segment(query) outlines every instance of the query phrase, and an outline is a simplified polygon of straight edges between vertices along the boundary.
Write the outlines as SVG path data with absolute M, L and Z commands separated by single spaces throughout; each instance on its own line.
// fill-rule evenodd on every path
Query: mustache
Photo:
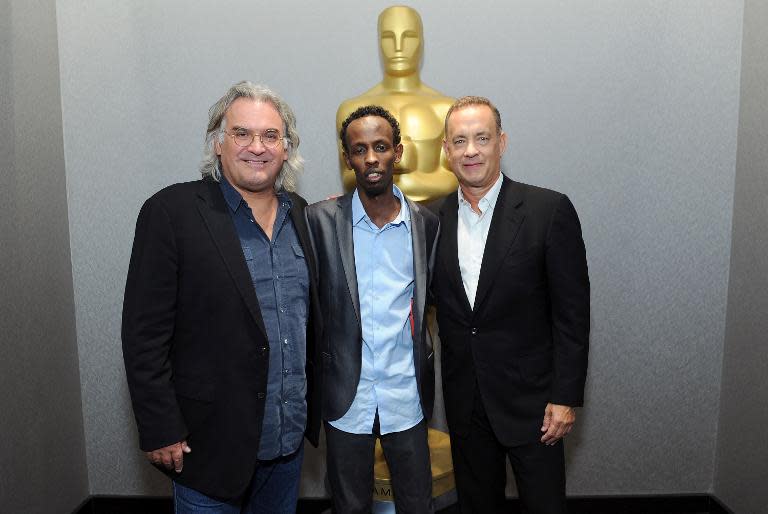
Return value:
M 384 170 L 379 168 L 372 167 L 370 168 L 366 168 L 365 172 L 363 173 L 367 176 L 374 173 L 383 174 L 384 174 Z

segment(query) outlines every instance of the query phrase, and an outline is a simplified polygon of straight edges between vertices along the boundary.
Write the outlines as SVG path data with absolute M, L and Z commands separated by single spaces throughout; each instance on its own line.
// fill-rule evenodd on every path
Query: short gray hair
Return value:
M 498 134 L 500 134 L 502 130 L 501 118 L 499 110 L 497 108 L 488 98 L 479 96 L 465 96 L 456 100 L 450 107 L 446 114 L 444 128 L 445 137 L 447 138 L 448 130 L 448 121 L 452 113 L 457 110 L 472 106 L 484 105 L 490 108 L 494 117 Z
M 242 81 L 232 86 L 223 97 L 218 100 L 209 110 L 209 117 L 200 171 L 203 177 L 209 177 L 218 182 L 221 178 L 221 165 L 219 157 L 215 150 L 215 141 L 218 137 L 219 144 L 223 143 L 225 134 L 225 115 L 233 102 L 239 98 L 247 98 L 260 102 L 267 102 L 273 105 L 283 121 L 287 143 L 288 158 L 284 163 L 274 186 L 276 191 L 282 189 L 293 192 L 296 188 L 298 176 L 303 170 L 304 160 L 298 152 L 300 140 L 296 127 L 296 118 L 290 106 L 272 90 L 265 86 L 246 81 Z

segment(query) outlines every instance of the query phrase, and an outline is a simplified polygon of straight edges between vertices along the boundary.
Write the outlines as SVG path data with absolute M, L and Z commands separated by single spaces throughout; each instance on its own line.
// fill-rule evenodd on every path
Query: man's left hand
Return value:
M 548 403 L 545 409 L 545 413 L 543 423 L 541 430 L 544 434 L 540 441 L 549 445 L 553 445 L 560 439 L 570 432 L 574 423 L 576 418 L 575 411 L 572 407 Z

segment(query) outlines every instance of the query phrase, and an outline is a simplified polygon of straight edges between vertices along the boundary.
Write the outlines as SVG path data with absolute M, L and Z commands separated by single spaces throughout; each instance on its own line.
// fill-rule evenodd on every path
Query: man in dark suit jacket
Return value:
M 152 463 L 173 477 L 176 512 L 247 512 L 294 513 L 296 506 L 304 436 L 317 446 L 319 427 L 319 395 L 314 338 L 319 323 L 315 269 L 304 214 L 305 200 L 291 191 L 302 165 L 295 119 L 290 107 L 271 90 L 246 81 L 233 86 L 210 110 L 201 181 L 172 185 L 149 198 L 139 213 L 125 292 L 122 331 L 124 361 L 142 449 Z
M 394 165 L 402 156 L 398 123 L 387 110 L 377 106 L 362 106 L 343 122 L 340 135 L 346 163 L 356 174 L 356 190 L 351 194 L 312 205 L 305 210 L 317 259 L 323 327 L 322 347 L 323 417 L 326 429 L 328 473 L 335 514 L 370 514 L 372 505 L 374 441 L 379 436 L 391 475 L 396 510 L 403 514 L 425 514 L 431 512 L 431 476 L 426 422 L 431 415 L 434 395 L 433 353 L 424 315 L 438 228 L 437 216 L 407 199 L 393 183 Z
M 505 458 L 510 459 L 522 504 L 528 513 L 565 513 L 565 479 L 562 437 L 570 431 L 575 419 L 574 407 L 582 405 L 587 366 L 589 323 L 589 284 L 585 252 L 578 217 L 569 199 L 560 193 L 515 182 L 500 174 L 500 161 L 507 142 L 498 111 L 485 97 L 463 97 L 447 113 L 444 148 L 461 188 L 440 204 L 441 233 L 433 287 L 437 303 L 440 336 L 443 388 L 447 420 L 451 435 L 453 459 L 461 513 L 491 514 L 504 511 L 506 475 Z

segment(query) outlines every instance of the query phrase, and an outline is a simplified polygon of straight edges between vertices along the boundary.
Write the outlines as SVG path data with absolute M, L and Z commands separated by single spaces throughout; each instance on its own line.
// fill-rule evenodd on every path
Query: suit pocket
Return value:
M 553 370 L 552 355 L 550 352 L 546 352 L 520 358 L 519 366 L 521 372 L 521 376 L 525 384 L 534 388 L 548 388 L 551 382 L 552 368 Z
M 324 383 L 331 371 L 332 361 L 332 357 L 330 353 L 326 352 L 322 352 L 321 357 L 322 357 L 321 370 L 321 377 Z
M 214 388 L 212 384 L 203 382 L 196 378 L 175 376 L 174 381 L 177 402 L 188 429 L 190 446 L 194 446 L 195 438 L 200 436 L 210 424 L 211 419 L 215 410 L 214 397 Z
M 213 384 L 207 383 L 190 377 L 178 376 L 178 375 L 174 377 L 174 387 L 177 395 L 186 398 L 209 403 L 214 401 L 214 388 Z
M 540 269 L 542 263 L 544 258 L 541 245 L 536 244 L 519 250 L 513 250 L 505 257 L 502 269 L 507 273 L 511 272 L 515 273 L 519 271 L 524 272 L 528 272 Z

